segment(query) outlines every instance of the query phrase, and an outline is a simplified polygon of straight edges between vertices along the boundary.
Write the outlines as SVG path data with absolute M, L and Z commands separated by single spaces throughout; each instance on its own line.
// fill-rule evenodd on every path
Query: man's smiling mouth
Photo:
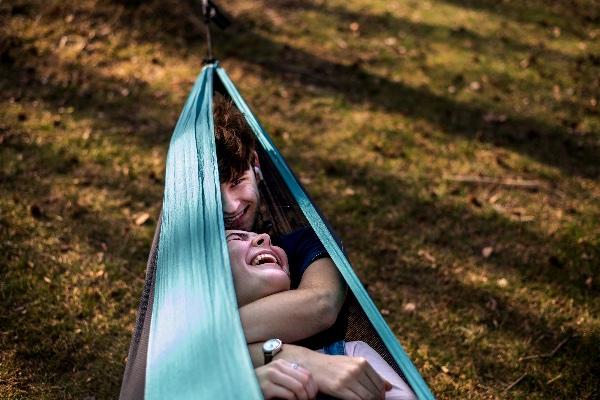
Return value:
M 250 206 L 248 204 L 243 210 L 236 214 L 232 216 L 226 216 L 225 215 L 224 220 L 227 225 L 236 223 L 237 222 L 245 215 L 248 210 Z

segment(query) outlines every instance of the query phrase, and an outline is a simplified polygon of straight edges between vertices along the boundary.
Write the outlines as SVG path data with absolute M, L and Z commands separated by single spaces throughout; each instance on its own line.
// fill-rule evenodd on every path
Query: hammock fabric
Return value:
M 216 62 L 205 67 L 197 79 L 173 133 L 167 158 L 163 206 L 151 250 L 146 273 L 146 278 L 120 394 L 120 399 L 261 399 L 262 395 L 252 366 L 239 317 L 224 233 L 212 114 L 212 97 L 215 90 L 232 99 L 244 116 L 258 139 L 258 152 L 266 184 L 263 188 L 262 198 L 269 208 L 275 232 L 286 233 L 301 226 L 311 225 L 350 288 L 344 309 L 335 325 L 345 326 L 345 340 L 363 340 L 380 353 L 405 380 L 419 399 L 433 399 L 433 395 L 387 325 L 353 270 L 335 236 L 225 72 Z

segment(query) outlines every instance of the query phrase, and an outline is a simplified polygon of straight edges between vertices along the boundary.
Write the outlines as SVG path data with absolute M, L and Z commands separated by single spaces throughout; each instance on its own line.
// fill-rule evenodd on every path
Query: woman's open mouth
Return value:
M 280 265 L 279 261 L 277 259 L 274 255 L 266 253 L 261 253 L 263 254 L 259 254 L 252 259 L 251 264 L 253 266 L 255 266 L 270 263 L 274 263 Z
M 250 262 L 249 265 L 253 267 L 261 268 L 263 265 L 267 268 L 272 268 L 275 266 L 284 272 L 289 276 L 290 274 L 288 269 L 279 258 L 276 253 L 266 250 L 268 251 L 263 251 L 253 257 Z

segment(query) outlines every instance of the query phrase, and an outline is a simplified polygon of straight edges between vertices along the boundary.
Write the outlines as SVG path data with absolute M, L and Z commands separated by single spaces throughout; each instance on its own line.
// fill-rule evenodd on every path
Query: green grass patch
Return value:
M 236 21 L 228 31 L 215 33 L 215 52 L 302 181 L 342 238 L 357 271 L 406 350 L 438 398 L 597 398 L 600 394 L 598 344 L 600 340 L 600 79 L 600 9 L 595 1 L 362 1 L 291 1 L 232 1 L 222 5 Z M 0 4 L 0 92 L 0 302 L 0 398 L 117 398 L 143 282 L 145 265 L 161 203 L 165 157 L 170 133 L 202 63 L 204 38 L 201 18 L 181 2 L 64 1 L 36 2 L 26 0 Z M 145 212 L 150 217 L 141 225 L 135 224 Z

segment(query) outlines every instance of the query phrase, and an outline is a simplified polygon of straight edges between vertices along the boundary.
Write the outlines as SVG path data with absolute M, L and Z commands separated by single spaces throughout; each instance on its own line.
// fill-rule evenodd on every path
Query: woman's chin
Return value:
M 281 271 L 274 271 L 274 273 L 269 276 L 264 280 L 261 288 L 263 293 L 263 297 L 269 295 L 289 290 L 290 288 L 290 280 L 288 276 L 285 272 Z

